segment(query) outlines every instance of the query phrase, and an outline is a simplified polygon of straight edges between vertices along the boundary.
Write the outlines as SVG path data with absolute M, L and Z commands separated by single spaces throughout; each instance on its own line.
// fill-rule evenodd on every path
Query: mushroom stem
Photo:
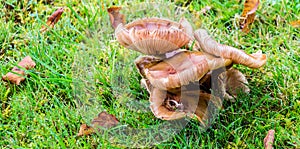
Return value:
M 258 68 L 263 66 L 266 62 L 267 56 L 260 51 L 256 51 L 258 52 L 249 55 L 247 54 L 243 51 L 236 48 L 218 43 L 208 35 L 207 31 L 202 29 L 199 29 L 195 31 L 194 35 L 200 46 L 203 51 L 223 58 L 230 59 L 235 63 L 244 65 L 253 68 Z

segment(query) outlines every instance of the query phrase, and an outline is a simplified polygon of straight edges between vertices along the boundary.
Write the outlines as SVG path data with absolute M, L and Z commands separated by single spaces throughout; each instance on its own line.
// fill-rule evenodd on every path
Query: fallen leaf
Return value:
M 272 129 L 268 131 L 268 133 L 264 139 L 264 145 L 265 149 L 270 149 L 274 148 L 272 147 L 274 140 L 274 138 L 275 130 Z
M 293 21 L 289 23 L 293 26 L 292 27 L 298 28 L 296 27 L 300 27 L 300 20 L 296 20 L 298 21 Z
M 21 84 L 19 83 L 25 80 L 24 75 L 25 77 L 25 72 L 17 67 L 15 67 L 17 66 L 13 67 L 12 72 L 7 73 L 6 75 L 2 76 L 2 79 L 6 81 L 9 81 L 17 85 Z M 24 68 L 28 70 L 29 69 L 34 68 L 36 64 L 35 63 L 31 58 L 30 56 L 26 56 L 25 58 L 18 63 L 18 66 Z
M 99 113 L 97 117 L 94 118 L 92 122 L 92 126 L 88 126 L 87 124 L 82 124 L 80 127 L 79 134 L 78 132 L 77 136 L 89 135 L 96 132 L 97 131 L 101 131 L 101 128 L 105 128 L 108 129 L 117 125 L 119 122 L 115 116 L 107 113 L 108 112 L 102 111 L 104 112 Z
M 125 24 L 126 23 L 125 18 L 125 16 L 119 12 L 122 8 L 122 7 L 117 6 L 113 6 L 107 9 L 109 16 L 111 24 L 114 29 L 116 29 L 118 25 L 122 23 L 123 24 Z
M 107 112 L 104 111 L 100 113 L 99 112 L 98 117 L 94 118 L 92 122 L 93 126 L 96 127 L 98 126 L 106 128 L 110 128 L 116 126 L 119 122 L 115 116 L 107 113 Z
M 241 28 L 243 32 L 248 33 L 250 30 L 249 25 L 253 23 L 254 22 L 255 14 L 256 11 L 260 2 L 258 1 L 260 0 L 246 0 L 244 4 L 244 9 L 241 16 L 240 23 L 240 28 Z
M 95 132 L 93 127 L 89 126 L 86 124 L 82 124 L 80 127 L 79 133 L 76 135 L 79 136 L 89 135 Z
M 45 26 L 42 26 L 41 30 L 39 31 L 43 32 L 47 31 L 47 30 L 49 26 L 51 28 L 53 28 L 56 23 L 58 22 L 61 17 L 62 14 L 64 10 L 63 8 L 58 8 L 48 19 L 46 23 L 48 27 L 47 27 Z

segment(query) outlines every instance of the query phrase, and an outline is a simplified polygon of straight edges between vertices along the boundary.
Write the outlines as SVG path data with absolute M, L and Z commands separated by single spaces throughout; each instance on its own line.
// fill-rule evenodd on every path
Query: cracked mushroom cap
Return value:
M 149 80 L 151 84 L 158 88 L 163 90 L 175 88 L 185 85 L 189 84 L 191 82 L 197 81 L 201 79 L 205 74 L 212 70 L 231 65 L 232 61 L 228 59 L 218 58 L 200 51 L 185 51 L 177 54 L 170 58 L 162 60 L 152 56 L 146 56 L 138 58 L 135 63 L 141 75 L 145 78 Z
M 188 44 L 190 40 L 194 39 L 193 34 L 193 29 L 189 22 L 185 19 L 181 19 L 179 23 L 167 19 L 157 18 L 145 18 L 137 20 L 125 25 L 119 24 L 115 31 L 116 38 L 120 44 L 127 48 L 140 52 L 144 54 L 153 55 L 157 55 L 164 54 L 171 51 L 176 50 Z

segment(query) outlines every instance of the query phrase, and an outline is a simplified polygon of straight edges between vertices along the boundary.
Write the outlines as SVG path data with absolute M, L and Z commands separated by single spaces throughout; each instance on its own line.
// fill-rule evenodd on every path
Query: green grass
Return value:
M 300 8 L 299 0 L 291 1 L 261 1 L 255 21 L 249 34 L 245 35 L 239 30 L 238 21 L 238 16 L 243 10 L 243 1 L 211 1 L 205 0 L 186 3 L 177 0 L 176 5 L 184 6 L 185 13 L 174 15 L 173 6 L 162 5 L 159 13 L 147 5 L 142 5 L 137 1 L 130 3 L 114 0 L 114 4 L 125 7 L 123 12 L 130 21 L 143 16 L 151 16 L 166 17 L 178 21 L 182 15 L 191 20 L 195 21 L 195 28 L 206 28 L 217 41 L 242 49 L 249 53 L 261 50 L 268 55 L 267 64 L 262 68 L 254 70 L 241 66 L 234 66 L 246 75 L 252 92 L 248 95 L 240 95 L 235 103 L 224 101 L 224 108 L 220 113 L 211 127 L 204 131 L 198 121 L 190 121 L 183 129 L 178 131 L 175 124 L 156 119 L 149 109 L 148 95 L 146 90 L 140 88 L 139 76 L 133 62 L 140 54 L 124 48 L 119 45 L 113 35 L 113 30 L 110 26 L 106 8 L 113 5 L 113 2 L 105 2 L 93 0 L 79 2 L 74 0 L 63 2 L 51 0 L 31 1 L 27 0 L 23 1 L 10 0 L 0 2 L 0 40 L 0 76 L 4 75 L 24 57 L 30 55 L 37 64 L 34 69 L 27 72 L 31 75 L 19 86 L 0 81 L 0 103 L 1 107 L 0 126 L 0 146 L 7 148 L 74 148 L 82 147 L 87 148 L 108 148 L 140 145 L 145 146 L 154 144 L 158 148 L 262 148 L 264 138 L 268 130 L 276 129 L 274 147 L 279 148 L 300 148 L 300 80 L 299 76 L 300 58 L 300 30 L 288 24 L 292 21 L 299 20 Z M 121 125 L 114 129 L 101 134 L 82 137 L 75 137 L 82 123 L 88 123 L 103 109 L 114 115 L 120 120 Z M 62 18 L 53 29 L 43 34 L 39 31 L 49 15 L 59 7 L 65 8 Z M 193 12 L 199 11 L 206 6 L 211 6 L 212 10 L 206 15 L 193 16 Z M 172 138 L 164 140 L 169 134 Z M 164 126 L 173 128 L 168 130 Z

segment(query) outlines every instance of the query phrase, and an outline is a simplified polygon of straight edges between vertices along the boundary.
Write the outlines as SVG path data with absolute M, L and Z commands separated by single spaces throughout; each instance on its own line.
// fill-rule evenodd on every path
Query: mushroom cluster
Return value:
M 246 92 L 250 91 L 247 85 L 247 81 L 244 75 L 237 70 L 230 67 L 234 64 L 240 64 L 252 68 L 258 68 L 263 66 L 266 62 L 266 55 L 259 51 L 252 54 L 247 54 L 241 50 L 225 45 L 220 44 L 210 37 L 206 30 L 200 29 L 193 31 L 192 25 L 183 17 L 178 23 L 167 19 L 153 17 L 155 18 L 145 18 L 134 21 L 127 24 L 120 22 L 115 29 L 115 35 L 118 42 L 123 46 L 129 49 L 134 50 L 146 55 L 138 58 L 135 61 L 136 66 L 143 79 L 141 81 L 142 85 L 146 88 L 150 95 L 150 107 L 153 114 L 158 118 L 165 120 L 173 120 L 185 117 L 196 118 L 204 124 L 209 117 L 211 110 L 207 107 L 210 103 L 219 109 L 222 105 L 222 98 L 233 101 L 239 91 Z

